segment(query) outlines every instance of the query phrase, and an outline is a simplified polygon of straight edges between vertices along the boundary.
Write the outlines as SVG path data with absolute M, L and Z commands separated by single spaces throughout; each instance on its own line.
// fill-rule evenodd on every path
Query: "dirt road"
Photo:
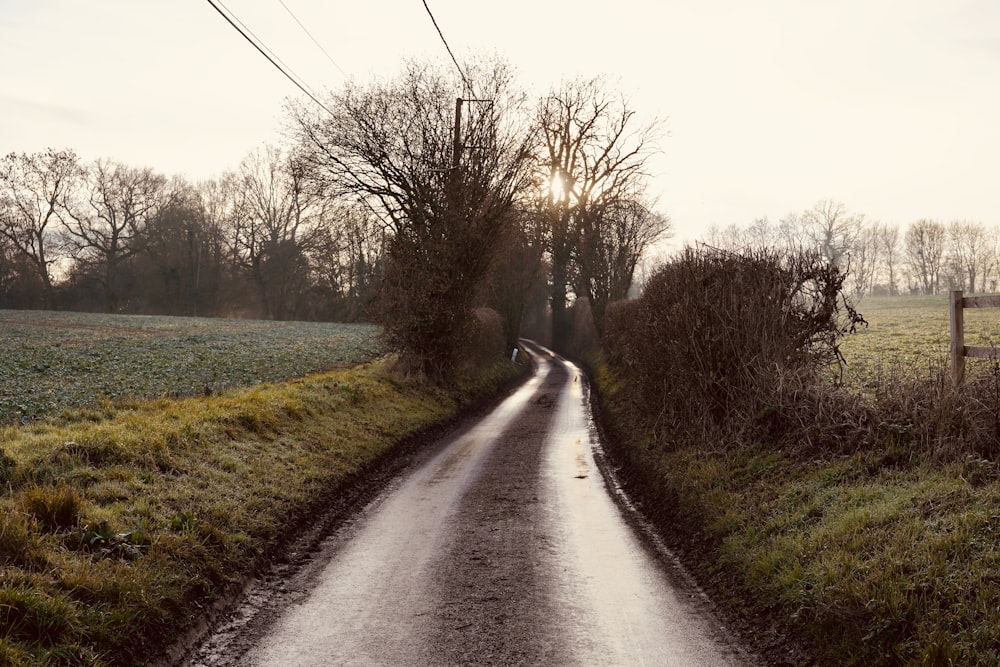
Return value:
M 489 664 L 716 666 L 751 664 L 711 616 L 709 603 L 664 553 L 640 538 L 623 516 L 594 460 L 597 445 L 591 423 L 585 376 L 573 365 L 539 349 L 536 375 L 487 416 L 433 449 L 420 465 L 394 482 L 350 523 L 328 539 L 315 563 L 278 587 L 286 600 L 280 609 L 256 599 L 203 647 L 190 665 L 414 665 Z

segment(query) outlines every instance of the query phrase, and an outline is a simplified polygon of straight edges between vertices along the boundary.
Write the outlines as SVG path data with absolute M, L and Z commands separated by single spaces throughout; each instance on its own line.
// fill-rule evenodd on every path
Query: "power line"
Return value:
M 472 96 L 474 94 L 472 86 L 458 62 L 446 40 L 436 20 L 427 3 L 427 0 L 422 0 L 423 4 L 447 51 L 458 71 L 464 84 Z
M 280 58 L 274 50 L 270 49 L 262 39 L 244 22 L 221 0 L 217 0 L 218 3 L 242 28 L 261 48 L 267 51 L 278 64 L 294 78 L 315 94 L 311 87 L 306 84 L 304 79 L 297 74 L 291 67 Z
M 343 74 L 345 78 L 350 78 L 344 69 L 340 66 L 310 32 L 306 27 L 296 16 L 283 0 L 279 0 L 280 4 L 284 7 L 287 12 L 310 38 L 313 42 L 324 54 L 331 63 Z
M 259 52 L 276 68 L 298 88 L 318 105 L 332 115 L 335 115 L 302 83 L 298 79 L 290 70 L 279 64 L 280 60 L 275 54 L 273 58 L 268 52 L 269 50 L 263 42 L 254 36 L 260 43 L 255 42 L 238 24 L 217 5 L 215 0 L 207 0 L 210 5 Z M 242 22 L 236 19 L 240 24 L 246 26 Z M 246 28 L 247 32 L 253 32 Z

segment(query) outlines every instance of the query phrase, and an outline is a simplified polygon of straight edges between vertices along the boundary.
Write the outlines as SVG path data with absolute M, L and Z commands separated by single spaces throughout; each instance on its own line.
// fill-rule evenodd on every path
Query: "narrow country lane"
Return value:
M 444 665 L 457 664 L 725 666 L 751 664 L 708 613 L 708 604 L 669 560 L 661 557 L 636 535 L 613 500 L 593 457 L 597 445 L 591 423 L 585 378 L 577 367 L 538 348 L 536 375 L 486 417 L 454 436 L 416 469 L 400 479 L 325 544 L 326 558 L 307 584 L 289 583 L 302 591 L 264 627 L 209 642 L 190 665 Z

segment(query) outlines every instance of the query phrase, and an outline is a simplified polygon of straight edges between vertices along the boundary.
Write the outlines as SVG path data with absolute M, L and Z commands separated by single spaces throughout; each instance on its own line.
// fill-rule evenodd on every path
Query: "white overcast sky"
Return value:
M 763 215 L 773 220 L 831 198 L 876 221 L 907 223 L 920 217 L 1000 223 L 1000 3 L 995 0 L 657 0 L 506 0 L 502 2 L 427 0 L 457 57 L 498 53 L 516 66 L 527 89 L 539 94 L 562 78 L 604 74 L 615 80 L 643 117 L 667 119 L 653 186 L 682 239 L 692 240 L 712 225 L 744 224 Z M 299 92 L 225 22 L 205 0 L 0 0 L 0 153 L 69 147 L 86 159 L 107 157 L 200 181 L 236 167 L 244 155 L 265 141 L 279 142 L 283 99 Z M 359 82 L 398 73 L 402 58 L 448 58 L 420 0 L 283 0 L 345 72 Z M 346 77 L 312 42 L 278 0 L 222 1 L 315 90 L 340 87 Z

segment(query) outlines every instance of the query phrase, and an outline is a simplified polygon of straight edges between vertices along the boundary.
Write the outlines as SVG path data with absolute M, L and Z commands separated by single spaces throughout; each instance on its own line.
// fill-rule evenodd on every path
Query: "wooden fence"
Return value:
M 982 358 L 1000 358 L 1000 348 L 980 346 L 966 346 L 964 342 L 964 308 L 1000 307 L 1000 295 L 989 296 L 963 297 L 963 292 L 959 290 L 950 292 L 951 369 L 953 381 L 957 385 L 963 382 L 965 374 L 965 357 Z

